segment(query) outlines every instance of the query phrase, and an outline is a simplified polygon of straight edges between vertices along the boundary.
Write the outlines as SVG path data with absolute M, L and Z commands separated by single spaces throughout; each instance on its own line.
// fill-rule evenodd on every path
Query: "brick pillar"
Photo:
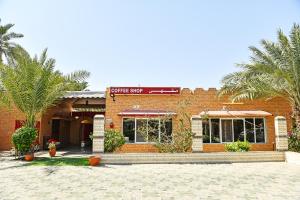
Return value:
M 104 115 L 96 115 L 94 116 L 93 129 L 93 153 L 104 153 L 104 119 L 105 121 Z
M 202 120 L 200 116 L 193 116 L 191 120 L 192 126 L 192 132 L 194 133 L 192 145 L 192 152 L 203 152 L 203 146 L 202 129 Z
M 288 146 L 287 131 L 287 125 L 286 118 L 282 116 L 278 116 L 276 117 L 275 118 L 275 127 L 276 145 L 276 150 L 279 151 L 284 151 L 288 150 Z

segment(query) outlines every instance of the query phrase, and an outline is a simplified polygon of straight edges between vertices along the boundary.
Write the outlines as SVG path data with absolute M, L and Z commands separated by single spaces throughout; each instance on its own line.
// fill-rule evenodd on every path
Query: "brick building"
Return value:
M 112 128 L 119 130 L 126 137 L 126 143 L 118 152 L 153 152 L 157 151 L 153 144 L 139 134 L 139 126 L 145 123 L 153 129 L 145 133 L 162 141 L 162 124 L 164 122 L 165 132 L 171 136 L 180 119 L 180 113 L 184 112 L 192 121 L 192 128 L 196 134 L 192 144 L 198 146 L 197 140 L 200 146 L 194 148 L 206 152 L 224 151 L 224 143 L 240 140 L 248 140 L 251 144 L 251 151 L 271 151 L 280 146 L 281 142 L 279 135 L 280 130 L 284 132 L 291 129 L 291 109 L 288 102 L 280 98 L 271 99 L 267 101 L 263 100 L 247 101 L 232 104 L 227 98 L 218 98 L 216 89 L 205 90 L 200 88 L 194 90 L 171 87 L 167 88 L 143 87 L 113 87 L 104 92 L 70 92 L 61 99 L 57 106 L 48 109 L 39 119 L 39 141 L 42 147 L 48 139 L 54 138 L 60 141 L 64 147 L 74 146 L 79 147 L 82 141 L 88 142 L 90 133 L 94 131 L 94 144 L 90 144 L 95 151 L 103 149 L 103 137 L 97 135 L 97 129 L 102 127 L 95 125 L 95 116 L 103 116 L 102 120 L 105 129 Z M 6 150 L 11 148 L 11 135 L 24 118 L 18 111 L 3 109 L 0 114 L 0 150 Z M 284 125 L 279 120 L 284 119 Z M 280 126 L 276 127 L 277 121 Z

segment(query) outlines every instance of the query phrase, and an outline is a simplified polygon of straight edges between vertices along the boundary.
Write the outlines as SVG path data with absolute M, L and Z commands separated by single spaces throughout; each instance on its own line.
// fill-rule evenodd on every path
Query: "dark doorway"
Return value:
M 52 128 L 51 139 L 54 139 L 60 142 L 60 146 L 63 147 L 64 147 L 70 143 L 70 121 L 62 119 L 52 119 Z
M 52 136 L 51 134 L 52 139 L 54 139 L 58 141 L 59 141 L 60 125 L 60 120 L 58 119 L 53 119 L 52 122 Z
M 91 132 L 92 134 L 93 128 L 93 124 L 87 123 L 82 123 L 81 126 L 81 141 L 85 141 L 84 142 L 87 147 L 90 147 L 92 145 L 92 141 L 90 137 Z

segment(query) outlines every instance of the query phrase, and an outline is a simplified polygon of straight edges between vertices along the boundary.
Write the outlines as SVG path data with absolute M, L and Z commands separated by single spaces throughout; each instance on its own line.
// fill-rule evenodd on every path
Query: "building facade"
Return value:
M 199 133 L 192 139 L 195 146 L 199 139 L 201 147 L 199 151 L 208 152 L 224 151 L 224 144 L 238 140 L 251 142 L 251 151 L 273 151 L 280 144 L 276 133 L 281 132 L 276 129 L 276 119 L 284 119 L 286 131 L 290 131 L 292 126 L 291 117 L 291 109 L 288 102 L 281 98 L 275 98 L 268 101 L 264 100 L 246 101 L 233 103 L 226 97 L 218 98 L 216 89 L 212 88 L 206 90 L 199 88 L 192 90 L 184 88 L 172 87 L 111 87 L 105 92 L 71 92 L 61 99 L 60 103 L 43 114 L 39 119 L 39 144 L 44 147 L 48 139 L 55 139 L 61 142 L 63 146 L 81 146 L 83 141 L 88 147 L 89 135 L 95 133 L 94 117 L 98 115 L 103 116 L 105 129 L 117 129 L 126 137 L 126 143 L 117 152 L 158 152 L 150 138 L 154 138 L 159 141 L 164 142 L 164 138 L 172 139 L 174 132 L 183 120 L 186 120 L 184 125 Z M 6 150 L 11 148 L 11 135 L 24 118 L 16 109 L 8 110 L 3 108 L 0 120 L 0 150 Z M 141 133 L 141 129 L 146 123 L 148 128 Z
M 240 140 L 248 140 L 251 144 L 251 150 L 256 151 L 270 151 L 275 150 L 275 116 L 283 116 L 287 122 L 287 128 L 290 132 L 291 126 L 291 110 L 289 103 L 280 98 L 276 98 L 268 101 L 263 100 L 247 101 L 236 103 L 232 103 L 226 97 L 218 98 L 217 90 L 213 88 L 206 90 L 199 88 L 192 90 L 184 88 L 179 93 L 173 94 L 149 94 L 142 93 L 140 94 L 124 92 L 113 92 L 117 88 L 107 89 L 106 97 L 106 111 L 105 115 L 106 121 L 106 129 L 112 125 L 116 129 L 120 130 L 123 135 L 130 138 L 129 142 L 122 147 L 120 151 L 127 152 L 149 152 L 156 151 L 152 144 L 148 144 L 138 135 L 139 125 L 146 121 L 151 123 L 155 123 L 154 118 L 158 124 L 163 115 L 169 115 L 174 130 L 181 119 L 182 111 L 190 117 L 197 116 L 200 118 L 205 118 L 205 120 L 201 120 L 202 124 L 202 128 L 203 152 L 213 152 L 224 151 L 224 145 L 229 142 Z M 165 88 L 170 90 L 178 88 Z M 134 88 L 122 88 L 130 90 Z M 112 96 L 112 92 L 117 94 Z M 133 129 L 130 133 L 129 129 Z

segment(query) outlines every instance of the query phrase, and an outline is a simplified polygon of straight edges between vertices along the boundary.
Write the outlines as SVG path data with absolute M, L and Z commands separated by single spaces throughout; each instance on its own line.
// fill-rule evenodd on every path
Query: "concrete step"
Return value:
M 227 163 L 250 162 L 285 162 L 285 156 L 284 152 L 270 152 L 235 152 L 201 153 L 132 153 L 110 154 L 102 154 L 102 163 L 107 164 L 152 164 L 185 163 Z

